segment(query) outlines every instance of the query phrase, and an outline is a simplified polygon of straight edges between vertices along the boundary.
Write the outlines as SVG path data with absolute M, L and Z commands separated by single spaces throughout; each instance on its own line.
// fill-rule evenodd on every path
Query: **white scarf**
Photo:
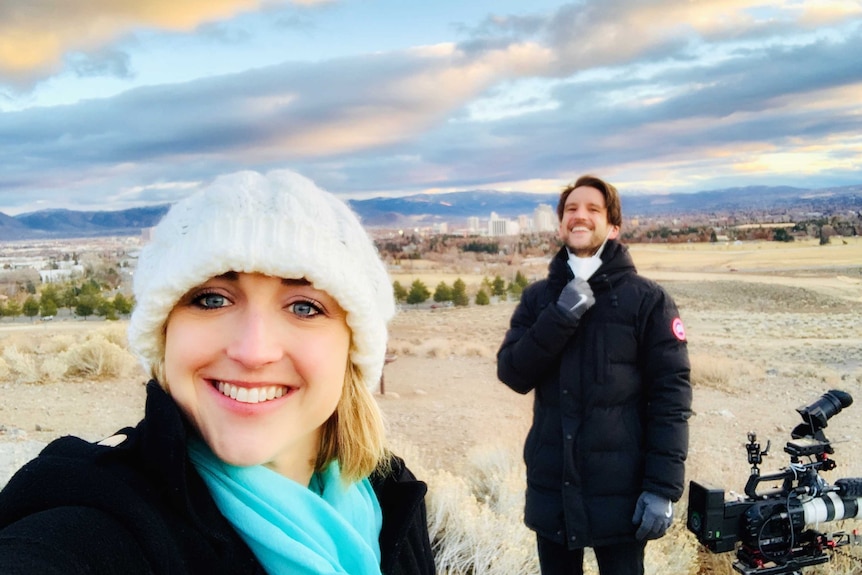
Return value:
M 572 253 L 567 246 L 568 258 L 568 264 L 575 277 L 587 280 L 597 271 L 602 264 L 601 255 L 609 238 L 612 229 L 608 234 L 599 248 L 592 256 L 586 257 L 579 257 Z

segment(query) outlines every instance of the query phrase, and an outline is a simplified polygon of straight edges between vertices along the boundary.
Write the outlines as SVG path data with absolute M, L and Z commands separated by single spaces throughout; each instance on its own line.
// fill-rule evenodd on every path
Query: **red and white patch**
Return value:
M 680 341 L 686 341 L 686 335 L 684 326 L 680 318 L 678 317 L 673 319 L 672 324 L 672 331 L 675 337 Z

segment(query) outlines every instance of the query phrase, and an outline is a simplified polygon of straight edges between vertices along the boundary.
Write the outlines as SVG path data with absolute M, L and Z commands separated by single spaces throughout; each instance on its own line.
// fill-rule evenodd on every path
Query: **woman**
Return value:
M 97 445 L 70 436 L 57 440 L 17 473 L 0 495 L 0 573 L 126 573 L 304 573 L 434 573 L 423 502 L 426 486 L 385 449 L 381 416 L 371 392 L 381 379 L 389 321 L 395 308 L 386 270 L 358 220 L 345 204 L 293 172 L 278 171 L 263 175 L 249 171 L 222 177 L 205 189 L 173 206 L 141 253 L 135 276 L 136 306 L 129 325 L 129 342 L 150 374 L 144 420 Z

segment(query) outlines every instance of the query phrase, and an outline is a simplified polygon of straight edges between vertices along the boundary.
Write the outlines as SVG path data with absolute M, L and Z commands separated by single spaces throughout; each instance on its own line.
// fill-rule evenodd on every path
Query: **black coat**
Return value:
M 23 467 L 0 493 L 0 574 L 45 575 L 230 574 L 264 575 L 264 571 L 249 548 L 218 509 L 186 454 L 187 427 L 174 401 L 154 382 L 150 382 L 145 417 L 137 427 L 119 431 L 128 438 L 116 447 L 93 444 L 74 437 L 64 437 L 49 444 L 38 457 Z M 380 538 L 383 574 L 433 574 L 434 566 L 427 528 L 424 499 L 426 484 L 417 481 L 399 458 L 393 458 L 392 471 L 386 477 L 372 476 L 372 483 L 384 514 Z
M 574 276 L 567 264 L 567 251 L 563 247 L 549 265 L 549 277 L 525 288 L 498 355 L 498 378 L 520 394 L 535 390 L 533 423 L 525 443 L 524 454 L 527 470 L 525 523 L 542 536 L 573 548 L 606 545 L 633 540 L 636 527 L 631 521 L 638 496 L 646 490 L 677 502 L 683 491 L 691 399 L 690 368 L 684 334 L 675 303 L 659 285 L 638 275 L 626 247 L 610 240 L 602 254 L 602 265 L 589 281 L 597 301 L 575 325 L 555 303 L 563 287 Z

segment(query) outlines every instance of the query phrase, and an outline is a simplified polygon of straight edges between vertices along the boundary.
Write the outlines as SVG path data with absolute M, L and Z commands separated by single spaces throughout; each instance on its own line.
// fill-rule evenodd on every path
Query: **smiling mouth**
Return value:
M 252 404 L 261 403 L 282 397 L 288 393 L 291 388 L 284 386 L 273 385 L 269 386 L 248 388 L 234 385 L 229 383 L 219 381 L 214 383 L 220 393 L 239 402 Z

